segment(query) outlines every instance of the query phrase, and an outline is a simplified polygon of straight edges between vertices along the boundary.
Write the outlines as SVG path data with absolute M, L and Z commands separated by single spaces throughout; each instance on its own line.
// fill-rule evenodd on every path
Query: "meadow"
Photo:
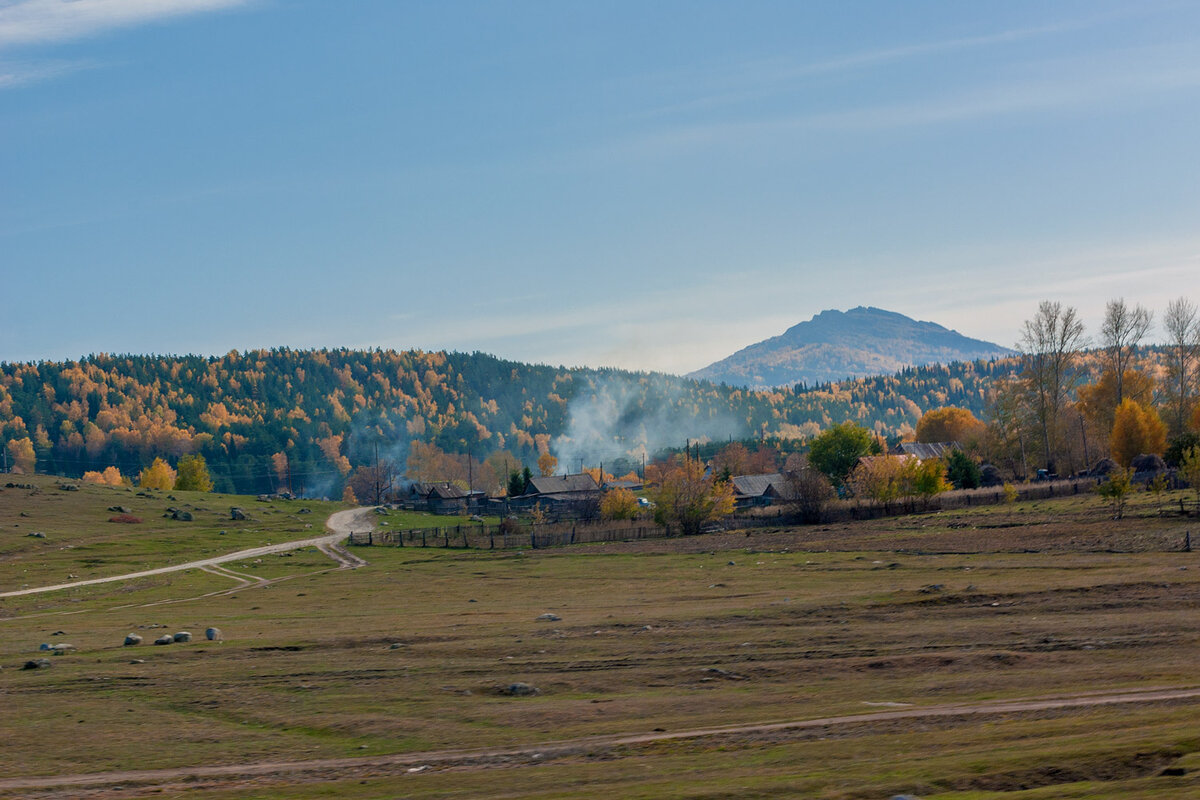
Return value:
M 437 548 L 353 548 L 370 565 L 345 570 L 312 548 L 227 567 L 260 580 L 250 587 L 200 570 L 0 600 L 0 730 L 4 735 L 0 797 L 392 798 L 513 797 L 719 798 L 780 797 L 877 798 L 904 793 L 925 798 L 1200 797 L 1200 698 L 1166 694 L 1133 702 L 1018 708 L 1017 701 L 1200 687 L 1200 559 L 1182 546 L 1197 520 L 1160 513 L 1160 500 L 1139 494 L 1118 522 L 1093 495 L 860 522 L 540 550 L 480 551 Z M 309 535 L 337 505 L 176 494 L 176 500 L 96 487 L 61 492 L 51 479 L 37 478 L 40 489 L 0 489 L 0 591 L 126 568 Z M 76 646 L 46 669 L 22 670 L 43 642 Z M 107 523 L 111 505 L 125 504 L 146 521 L 141 525 Z M 192 524 L 161 519 L 163 503 L 197 508 Z M 156 635 L 186 630 L 196 635 L 191 643 L 150 646 Z M 64 787 L 37 784 L 37 778 L 105 773 Z M 230 505 L 244 506 L 253 523 L 227 522 Z M 224 642 L 203 640 L 208 626 L 221 628 Z M 145 645 L 122 646 L 131 631 L 144 635 Z M 770 728 L 762 724 L 814 720 L 822 723 Z

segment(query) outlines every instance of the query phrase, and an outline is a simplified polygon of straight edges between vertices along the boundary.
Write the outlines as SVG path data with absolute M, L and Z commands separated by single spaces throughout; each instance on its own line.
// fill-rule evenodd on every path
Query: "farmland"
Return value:
M 1195 667 L 1200 650 L 1200 559 L 1182 546 L 1195 520 L 1162 514 L 1150 495 L 1136 495 L 1125 520 L 1111 521 L 1097 497 L 1080 496 L 860 522 L 542 550 L 479 551 L 441 548 L 354 548 L 369 566 L 343 570 L 312 547 L 229 567 L 263 579 L 256 589 L 198 570 L 0 601 L 0 728 L 6 736 L 0 791 L 5 797 L 373 798 L 378 797 L 886 797 L 904 792 L 925 798 L 1200 797 L 1200 737 L 1196 732 Z M 0 590 L 42 584 L 304 536 L 338 505 L 177 494 L 176 501 L 93 487 L 63 493 L 51 479 L 33 478 L 40 490 L 0 489 Z M 76 652 L 50 658 L 49 669 L 21 670 L 42 642 L 70 642 Z M 190 644 L 121 646 L 130 631 L 153 638 L 184 629 L 198 635 Z M 166 503 L 194 506 L 193 524 L 150 518 Z M 107 523 L 110 505 L 128 505 L 143 525 Z M 1163 690 L 1132 702 L 1092 703 L 1112 695 Z M 230 505 L 244 505 L 254 522 L 232 528 Z M 203 641 L 208 626 L 221 628 L 224 642 Z M 97 774 L 55 787 L 50 778 Z

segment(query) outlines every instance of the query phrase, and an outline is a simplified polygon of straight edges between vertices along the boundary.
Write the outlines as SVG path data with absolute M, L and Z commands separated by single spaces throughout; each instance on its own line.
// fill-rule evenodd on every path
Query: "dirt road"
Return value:
M 593 754 L 619 747 L 664 741 L 754 735 L 900 720 L 995 715 L 1111 705 L 1200 699 L 1200 687 L 1166 689 L 1160 688 L 1113 693 L 1098 693 L 1044 698 L 936 705 L 813 719 L 666 732 L 640 733 L 552 741 L 530 746 L 431 751 L 385 755 L 284 762 L 268 762 L 53 776 L 0 779 L 0 790 L 44 790 L 136 784 L 150 786 L 199 781 L 288 775 L 292 779 L 310 772 L 312 781 L 322 780 L 321 774 L 359 769 L 406 768 L 412 772 L 451 767 L 487 768 L 512 765 L 513 760 L 537 760 L 573 754 Z
M 0 598 L 20 596 L 75 588 L 102 583 L 124 581 L 161 574 L 193 569 L 204 569 L 232 561 L 249 559 L 265 555 L 314 546 L 345 568 L 356 568 L 367 563 L 361 559 L 347 552 L 340 544 L 352 530 L 366 530 L 372 526 L 370 508 L 357 508 L 333 513 L 326 522 L 327 533 L 322 536 L 262 546 L 195 561 L 119 575 L 11 591 L 0 593 Z

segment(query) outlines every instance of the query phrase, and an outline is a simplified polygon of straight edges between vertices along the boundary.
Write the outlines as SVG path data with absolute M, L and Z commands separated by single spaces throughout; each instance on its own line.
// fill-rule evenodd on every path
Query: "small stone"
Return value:
M 168 645 L 174 643 L 175 640 L 173 636 L 169 634 L 164 634 L 164 635 L 155 640 L 154 643 L 156 645 Z
M 731 560 L 727 562 L 728 567 L 729 566 L 736 566 L 736 562 Z
M 191 642 L 192 638 L 192 634 L 187 631 L 182 631 L 174 634 L 172 638 L 174 642 Z
M 52 662 L 49 659 L 43 658 L 26 661 L 22 668 L 24 670 L 48 669 L 52 666 Z
M 206 628 L 205 635 L 209 641 L 222 641 L 222 633 L 219 628 L 212 627 Z
M 39 531 L 30 532 L 27 536 L 30 537 L 44 539 L 46 538 L 44 533 Z
M 560 621 L 561 617 L 553 613 L 548 612 L 538 616 L 536 620 L 543 621 Z
M 131 664 L 142 664 L 146 663 L 144 659 L 134 659 L 129 662 Z
M 66 643 L 59 643 L 51 646 L 50 650 L 55 654 L 58 655 L 66 653 L 73 652 L 77 649 L 74 645 Z
M 533 686 L 522 682 L 515 682 L 503 688 L 502 693 L 508 696 L 532 696 L 540 694 L 540 690 Z
M 133 646 L 140 645 L 143 641 L 143 637 L 135 633 L 129 633 L 124 640 L 124 646 Z

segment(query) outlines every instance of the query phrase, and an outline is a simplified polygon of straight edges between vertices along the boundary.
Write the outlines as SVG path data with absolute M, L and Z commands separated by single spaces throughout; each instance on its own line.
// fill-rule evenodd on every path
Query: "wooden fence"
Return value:
M 522 522 L 515 526 L 471 522 L 464 519 L 463 523 L 450 526 L 397 530 L 385 529 L 350 533 L 348 544 L 358 546 L 430 547 L 469 549 L 539 549 L 579 544 L 668 538 L 680 535 L 677 530 L 661 527 L 647 520 L 632 523 L 596 520 L 559 521 L 542 523 Z M 882 518 L 916 513 L 1000 504 L 1006 500 L 1003 487 L 956 491 L 941 493 L 926 500 L 910 499 L 895 502 L 887 506 L 854 500 L 834 501 L 822 515 L 822 523 Z M 727 517 L 703 532 L 798 525 L 803 523 L 784 505 L 757 509 L 750 514 Z M 1095 478 L 1016 485 L 1019 500 L 1032 500 L 1091 493 L 1099 483 Z M 1174 506 L 1178 504 L 1178 513 L 1200 512 L 1195 501 L 1177 499 L 1165 507 L 1167 513 L 1175 513 Z

